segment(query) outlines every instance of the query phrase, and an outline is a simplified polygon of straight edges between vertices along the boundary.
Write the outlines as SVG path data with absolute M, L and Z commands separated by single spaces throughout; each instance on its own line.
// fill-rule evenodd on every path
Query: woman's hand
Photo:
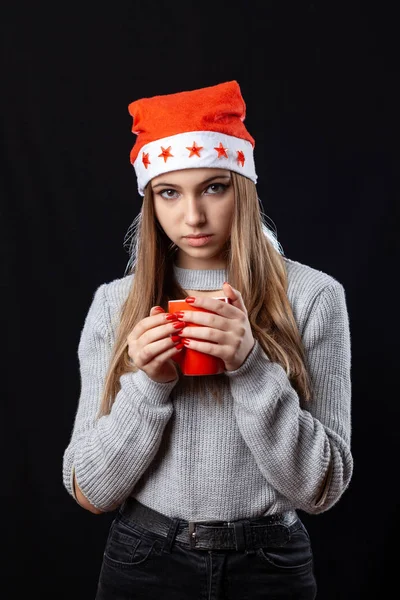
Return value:
M 188 311 L 179 312 L 179 320 L 185 322 L 192 322 L 204 327 L 193 327 L 187 326 L 178 333 L 184 340 L 184 346 L 222 359 L 225 365 L 225 370 L 230 371 L 236 370 L 243 364 L 254 345 L 255 341 L 247 315 L 247 311 L 240 293 L 225 282 L 223 289 L 226 297 L 230 298 L 231 304 L 226 303 L 214 298 L 206 297 L 196 297 L 194 303 L 188 303 Z M 214 314 L 198 311 L 190 311 L 190 304 L 215 312 Z
M 174 380 L 177 376 L 177 371 L 172 357 L 178 353 L 183 347 L 182 340 L 178 337 L 178 333 L 183 326 L 177 319 L 176 314 L 165 313 L 161 307 L 153 307 L 150 312 L 150 316 L 145 318 L 138 322 L 127 338 L 128 348 L 128 354 L 135 365 L 146 373 L 150 378 L 159 383 L 165 383 Z

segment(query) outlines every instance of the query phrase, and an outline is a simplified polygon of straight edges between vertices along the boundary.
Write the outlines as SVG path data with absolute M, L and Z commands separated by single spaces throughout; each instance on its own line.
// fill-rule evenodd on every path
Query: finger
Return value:
M 225 296 L 214 297 L 208 296 L 193 296 L 185 298 L 189 310 L 191 306 L 201 307 L 214 312 L 219 312 L 224 309 L 224 307 L 230 306 L 230 300 Z
M 170 314 L 165 312 L 156 312 L 148 317 L 146 317 L 137 323 L 133 329 L 130 335 L 134 341 L 143 335 L 147 331 L 169 322 Z
M 174 322 L 167 323 L 163 325 L 149 329 L 143 333 L 137 341 L 141 348 L 160 340 L 168 338 L 172 336 L 176 336 L 184 327 L 184 323 L 180 323 L 175 320 Z
M 165 313 L 164 309 L 160 306 L 155 306 L 151 308 L 150 312 L 150 316 L 157 314 Z
M 194 339 L 209 341 L 215 344 L 228 344 L 228 333 L 224 331 L 218 329 L 206 327 L 205 326 L 199 327 L 192 327 L 188 326 L 179 332 L 182 340 L 187 338 Z
M 224 360 L 227 354 L 226 346 L 210 342 L 200 341 L 197 339 L 185 338 L 183 343 L 185 348 L 190 348 L 191 350 L 195 350 L 202 353 L 220 358 Z
M 232 287 L 228 282 L 223 282 L 223 288 L 225 295 L 229 300 L 232 306 L 238 308 L 246 314 L 248 313 L 246 308 L 240 291 Z
M 190 327 L 190 324 L 193 323 L 200 326 L 205 326 L 209 328 L 220 329 L 218 330 L 227 331 L 229 328 L 229 324 L 227 321 L 227 317 L 221 316 L 212 312 L 200 311 L 192 311 L 181 311 L 178 316 L 178 321 L 185 323 Z
M 229 299 L 227 297 L 225 302 L 224 297 L 216 298 L 205 296 L 198 296 L 196 297 L 190 297 L 190 301 L 188 303 L 188 298 L 186 298 L 187 305 L 187 309 L 190 310 L 191 306 L 203 309 L 207 311 L 222 315 L 229 318 L 234 318 L 237 314 L 235 309 L 232 310 L 232 306 Z
M 172 356 L 178 349 L 178 351 L 183 348 L 182 342 L 175 342 L 169 337 L 168 337 L 161 340 L 148 344 L 141 349 L 134 358 L 134 363 L 140 368 L 148 365 L 155 360 L 156 362 L 161 364 L 165 359 L 165 355 Z

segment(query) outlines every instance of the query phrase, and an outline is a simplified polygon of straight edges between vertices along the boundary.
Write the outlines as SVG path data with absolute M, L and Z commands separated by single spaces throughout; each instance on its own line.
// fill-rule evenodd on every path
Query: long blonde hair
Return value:
M 230 239 L 226 251 L 227 279 L 232 286 L 241 292 L 254 336 L 270 359 L 283 367 L 293 387 L 297 392 L 301 401 L 308 401 L 311 397 L 311 383 L 305 364 L 305 357 L 303 345 L 287 294 L 287 279 L 283 250 L 265 234 L 266 220 L 253 182 L 237 173 L 231 172 L 235 195 L 235 206 Z M 155 215 L 151 186 L 146 187 L 141 211 L 128 231 L 130 238 L 130 257 L 126 275 L 134 275 L 129 293 L 121 309 L 120 319 L 109 367 L 106 377 L 98 417 L 108 414 L 120 389 L 120 376 L 129 371 L 136 372 L 137 368 L 129 360 L 127 349 L 127 337 L 137 322 L 148 316 L 152 307 L 159 304 L 167 311 L 168 300 L 185 297 L 186 293 L 175 279 L 173 269 L 174 255 L 177 249 L 161 228 Z M 191 377 L 193 389 L 203 390 L 206 378 L 210 381 L 214 397 L 218 399 L 220 395 L 217 389 L 222 388 L 224 375 L 204 377 Z

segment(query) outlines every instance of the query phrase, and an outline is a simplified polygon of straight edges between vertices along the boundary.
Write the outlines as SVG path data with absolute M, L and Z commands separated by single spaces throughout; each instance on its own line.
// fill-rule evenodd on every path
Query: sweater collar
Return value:
M 183 289 L 192 290 L 209 290 L 209 291 L 222 289 L 222 285 L 227 279 L 227 271 L 224 269 L 217 269 L 203 270 L 187 269 L 179 267 L 174 262 L 173 267 L 174 275 L 177 281 Z

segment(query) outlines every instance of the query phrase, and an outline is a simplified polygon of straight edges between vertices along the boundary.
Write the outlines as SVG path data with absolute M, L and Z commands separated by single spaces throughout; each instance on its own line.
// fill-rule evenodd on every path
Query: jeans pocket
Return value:
M 123 569 L 127 569 L 143 563 L 148 560 L 153 553 L 161 552 L 163 544 L 160 539 L 138 528 L 136 529 L 131 525 L 122 520 L 120 516 L 117 516 L 111 526 L 104 552 L 104 561 L 110 565 L 116 567 Z
M 262 562 L 272 571 L 276 571 L 290 573 L 304 573 L 313 569 L 313 556 L 311 544 L 308 532 L 301 521 L 298 529 L 292 532 L 288 540 L 284 545 L 277 547 L 265 547 L 257 550 L 257 555 Z

